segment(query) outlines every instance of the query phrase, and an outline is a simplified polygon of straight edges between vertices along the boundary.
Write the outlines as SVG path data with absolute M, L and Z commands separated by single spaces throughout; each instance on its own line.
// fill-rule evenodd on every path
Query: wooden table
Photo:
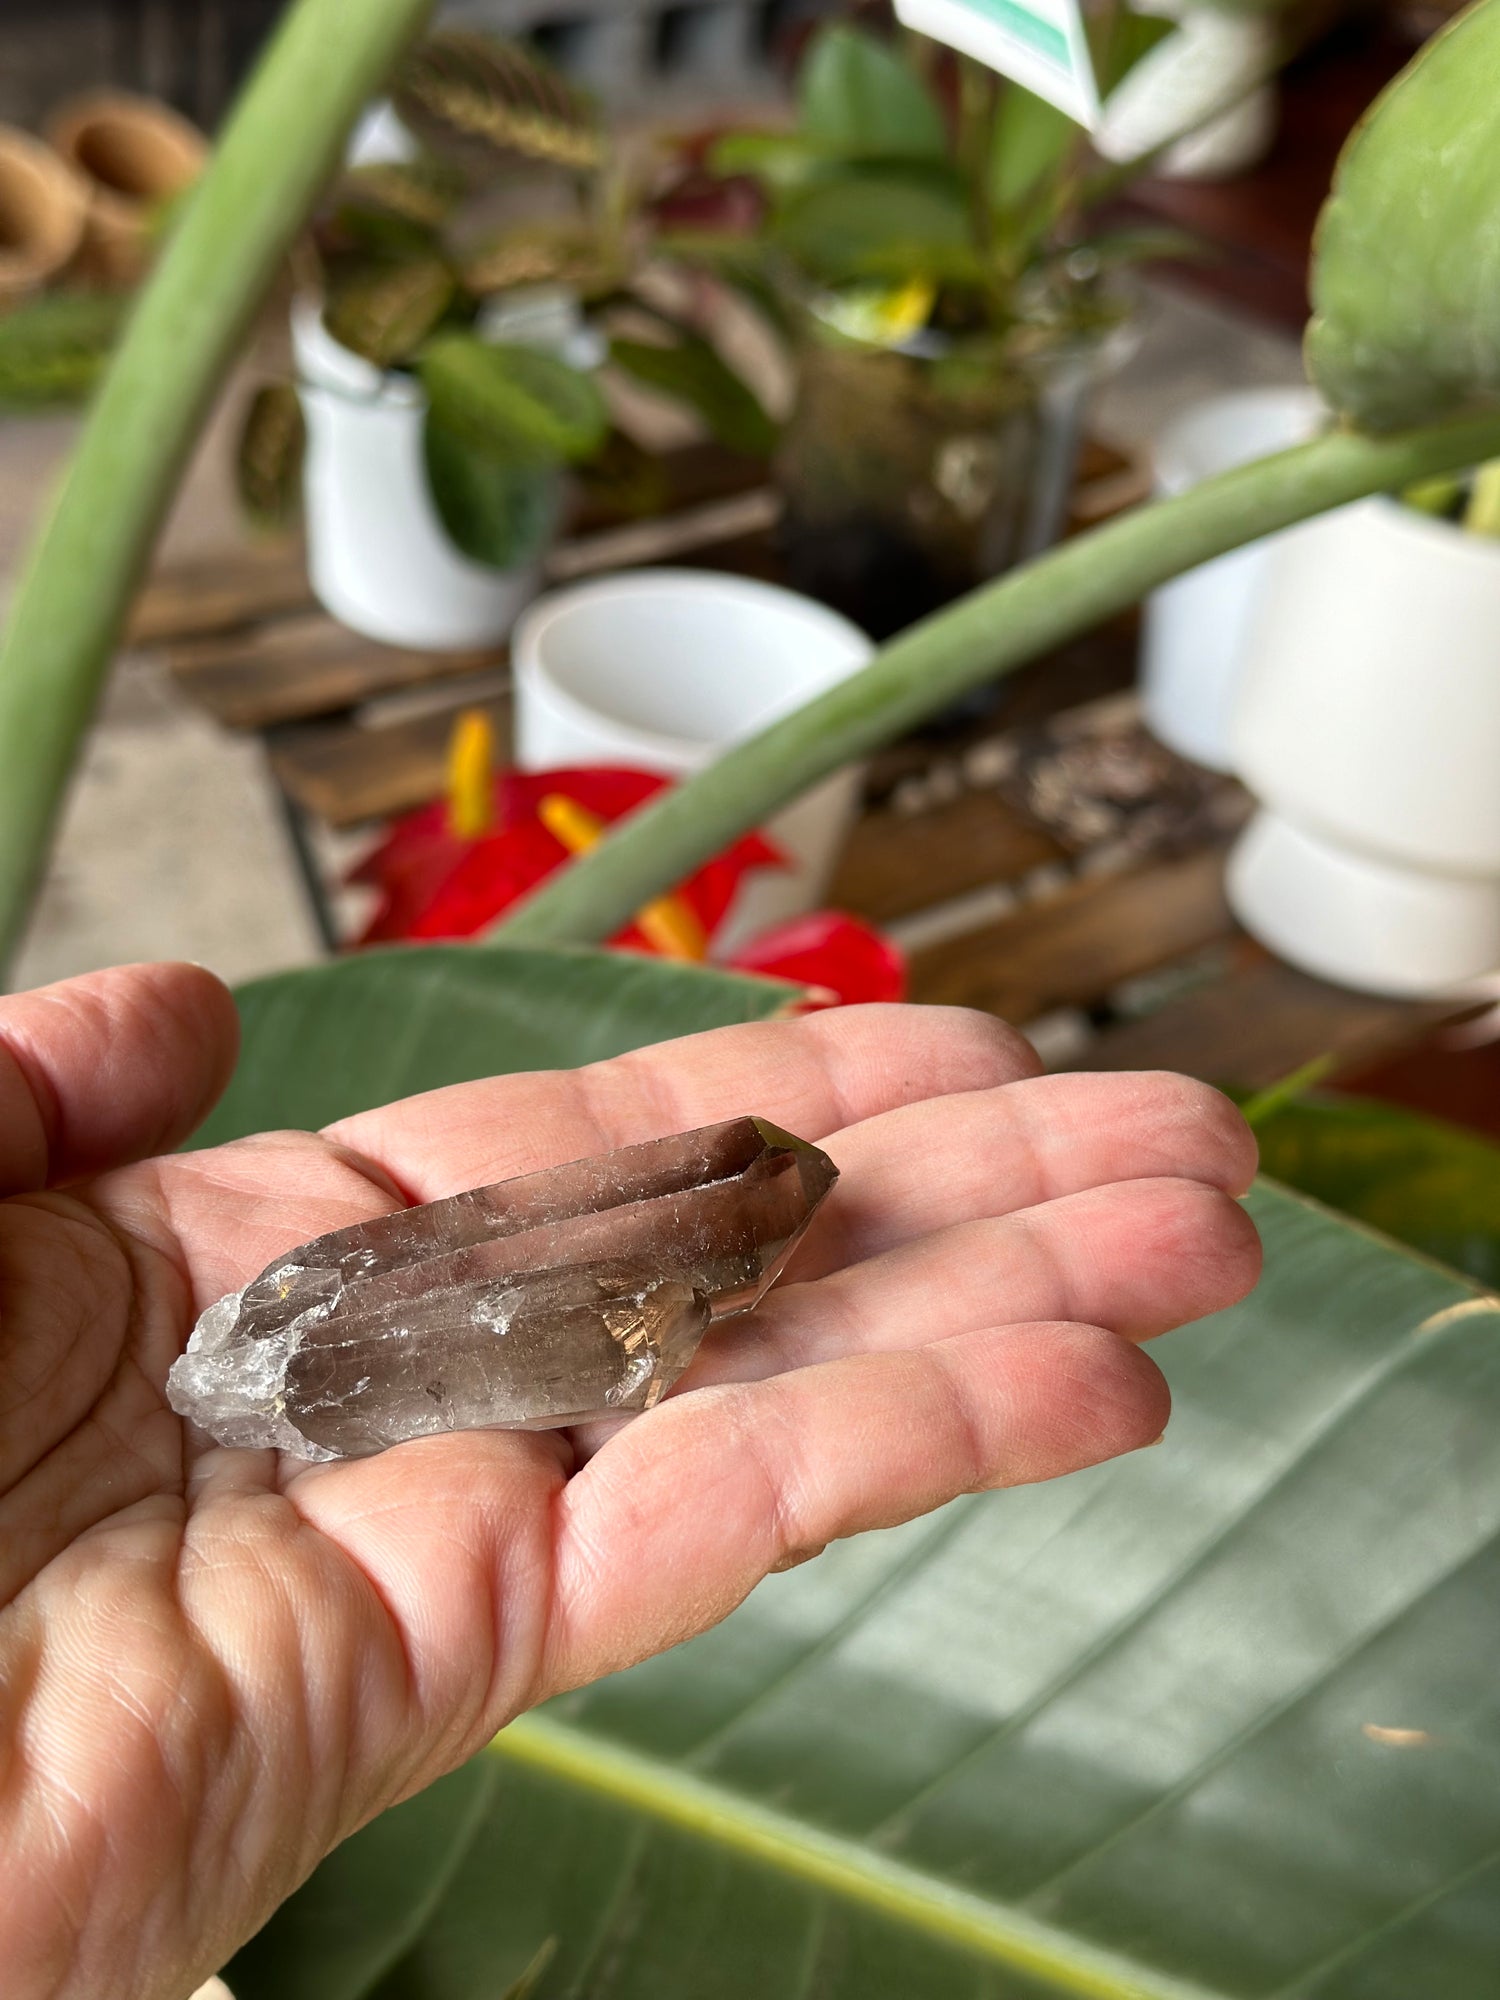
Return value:
M 1199 772 L 1149 742 L 1134 715 L 1135 622 L 1120 619 L 1016 675 L 991 712 L 963 726 L 909 737 L 871 760 L 865 797 L 828 900 L 891 929 L 909 952 L 913 1000 L 982 1007 L 1032 1028 L 1056 1067 L 1169 1067 L 1244 1086 L 1266 1085 L 1324 1052 L 1342 1066 L 1364 1066 L 1419 1039 L 1445 1010 L 1359 996 L 1311 979 L 1273 959 L 1238 931 L 1223 900 L 1223 856 L 1249 804 L 1233 782 Z M 182 692 L 228 728 L 260 733 L 325 939 L 339 944 L 310 829 L 368 827 L 440 796 L 452 720 L 464 707 L 485 706 L 506 741 L 510 699 L 504 651 L 455 659 L 379 646 L 337 627 L 311 604 L 300 549 L 286 545 L 156 576 L 136 606 L 133 642 L 161 649 Z M 754 465 L 705 446 L 673 454 L 669 513 L 645 528 L 585 517 L 554 554 L 553 576 L 572 577 L 646 558 L 775 577 L 774 502 Z M 1141 480 L 1118 456 L 1091 446 L 1082 464 L 1074 517 L 1092 520 L 1139 496 Z

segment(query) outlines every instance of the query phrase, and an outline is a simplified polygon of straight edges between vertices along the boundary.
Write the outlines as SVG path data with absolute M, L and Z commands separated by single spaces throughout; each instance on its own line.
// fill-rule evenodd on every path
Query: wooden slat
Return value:
M 1320 1055 L 1332 1055 L 1336 1069 L 1369 1062 L 1419 1037 L 1438 1021 L 1459 1011 L 1448 1003 L 1412 1003 L 1359 994 L 1321 982 L 1247 945 L 1240 963 L 1222 978 L 1194 989 L 1143 1019 L 1106 1031 L 1067 1067 L 1111 1070 L 1176 1069 L 1211 1081 L 1255 1089 L 1268 1086 Z
M 350 721 L 323 722 L 279 731 L 270 740 L 271 764 L 278 783 L 299 806 L 334 827 L 344 827 L 409 811 L 441 795 L 445 784 L 446 756 L 454 719 L 462 703 L 375 728 Z M 494 720 L 500 757 L 508 756 L 511 703 L 504 697 L 474 703 Z
M 316 613 L 279 619 L 241 632 L 175 643 L 167 651 L 167 663 L 182 692 L 229 728 L 260 728 L 350 708 L 384 693 L 496 668 L 507 658 L 504 649 L 465 654 L 426 652 L 379 645 Z
M 880 807 L 867 813 L 856 823 L 828 893 L 828 902 L 882 924 L 992 884 L 1014 882 L 1039 865 L 1063 859 L 1063 851 L 1050 836 L 992 793 L 968 793 L 948 805 L 914 815 Z
M 221 555 L 178 564 L 158 572 L 140 593 L 127 631 L 127 644 L 152 645 L 225 631 L 263 619 L 309 608 L 312 602 L 303 550 L 298 542 L 235 546 Z
M 1214 849 L 1153 863 L 1128 874 L 1089 877 L 1068 885 L 1061 893 L 996 922 L 912 954 L 911 997 L 919 1002 L 975 1006 L 1021 1024 L 1059 1006 L 1093 1004 L 1122 982 L 1161 967 L 1230 933 L 1233 925 L 1222 893 L 1223 851 Z

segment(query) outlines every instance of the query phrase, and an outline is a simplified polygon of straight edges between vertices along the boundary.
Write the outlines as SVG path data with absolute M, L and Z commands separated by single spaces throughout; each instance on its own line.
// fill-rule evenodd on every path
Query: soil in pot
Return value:
M 777 472 L 785 503 L 780 540 L 789 583 L 845 613 L 878 640 L 890 635 L 1016 560 L 1044 429 L 1036 381 L 1030 373 L 992 354 L 929 357 L 811 337 L 801 352 L 797 400 L 778 455 Z

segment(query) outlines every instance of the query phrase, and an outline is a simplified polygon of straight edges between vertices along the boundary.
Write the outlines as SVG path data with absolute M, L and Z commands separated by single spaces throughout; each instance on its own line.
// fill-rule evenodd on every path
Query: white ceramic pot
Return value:
M 1231 901 L 1248 928 L 1291 960 L 1355 988 L 1403 994 L 1440 993 L 1500 966 L 1500 544 L 1379 498 L 1338 511 L 1284 539 L 1271 562 L 1249 644 L 1234 725 L 1235 766 L 1266 809 L 1241 840 L 1229 874 Z
M 315 301 L 299 300 L 292 310 L 293 347 L 307 431 L 304 488 L 310 582 L 320 603 L 340 622 L 376 640 L 407 647 L 460 652 L 500 643 L 539 586 L 539 563 L 502 571 L 471 561 L 450 542 L 429 492 L 423 452 L 425 398 L 419 384 L 407 376 L 385 373 L 329 336 Z
M 1177 20 L 1181 24 L 1138 61 L 1106 100 L 1093 144 L 1106 158 L 1123 163 L 1167 147 L 1153 170 L 1166 178 L 1223 179 L 1247 170 L 1265 156 L 1274 138 L 1279 110 L 1273 77 L 1277 53 L 1275 24 L 1267 15 L 1214 8 L 1195 0 L 1157 0 L 1137 10 Z
M 514 637 L 517 763 L 530 771 L 581 765 L 624 765 L 678 777 L 700 770 L 727 748 L 857 671 L 872 655 L 869 638 L 842 616 L 807 598 L 759 581 L 702 571 L 655 569 L 589 581 L 541 599 L 519 620 Z M 762 929 L 819 906 L 857 804 L 862 772 L 852 767 L 826 780 L 768 821 L 765 830 L 793 864 L 789 870 L 758 871 L 745 881 L 715 948 L 725 952 Z
M 1174 751 L 1214 770 L 1232 769 L 1231 720 L 1252 615 L 1271 554 L 1284 537 L 1269 537 L 1199 566 L 1150 595 L 1145 610 L 1141 670 L 1143 717 L 1151 731 Z M 1212 398 L 1189 408 L 1164 431 L 1155 449 L 1157 491 L 1165 497 L 1186 492 L 1203 480 L 1308 439 L 1317 428 L 1322 406 L 1313 391 L 1302 387 L 1272 387 Z

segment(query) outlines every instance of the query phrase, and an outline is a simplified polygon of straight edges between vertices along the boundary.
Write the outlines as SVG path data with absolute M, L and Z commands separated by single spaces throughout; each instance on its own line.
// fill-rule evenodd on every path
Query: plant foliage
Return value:
M 593 108 L 558 72 L 527 47 L 473 31 L 451 28 L 432 34 L 415 50 L 397 77 L 392 98 L 402 117 L 432 141 L 477 141 L 501 154 L 574 170 L 595 169 L 603 158 L 603 140 Z
M 1263 1167 L 1276 1178 L 1466 1274 L 1487 1287 L 1500 1290 L 1500 1147 L 1461 1128 L 1388 1104 L 1352 1097 L 1327 1095 L 1296 1098 L 1273 1111 L 1258 1127 Z
M 0 312 L 0 411 L 25 410 L 80 401 L 92 390 L 110 356 L 125 316 L 126 304 L 116 293 L 86 292 L 48 294 Z
M 276 531 L 294 525 L 301 511 L 301 473 L 306 441 L 302 406 L 294 388 L 288 383 L 269 383 L 256 390 L 247 409 L 236 458 L 239 499 L 247 517 L 257 527 Z
M 1500 6 L 1481 0 L 1435 34 L 1366 114 L 1345 148 L 1319 223 L 1311 285 L 1314 314 L 1307 337 L 1309 372 L 1332 406 L 1363 429 L 1382 432 L 1425 422 L 1438 411 L 1500 401 L 1500 202 L 1496 198 L 1496 162 L 1500 155 Z
M 195 1148 L 282 1126 L 318 1126 L 415 1092 L 511 1071 L 576 1065 L 686 1033 L 773 1016 L 799 997 L 794 987 L 757 977 L 630 954 L 434 945 L 370 951 L 252 982 L 237 992 L 243 1030 L 240 1060 L 228 1089 L 193 1140 Z
M 463 1856 L 434 1899 L 424 1829 L 410 1804 L 382 1824 L 411 1815 L 412 1888 L 392 1893 L 390 1868 L 371 1873 L 370 1926 L 393 1940 L 412 1910 L 418 1935 L 376 1979 L 318 1914 L 340 1886 L 317 1874 L 228 1973 L 239 2000 L 280 2000 L 293 1967 L 328 2000 L 468 2000 L 503 1992 L 551 1947 L 534 1988 L 540 2000 L 795 2000 L 1040 2000 L 1064 1994 L 1102 2000 L 1412 2000 L 1490 2000 L 1500 1947 L 1500 1456 L 1500 1308 L 1462 1281 L 1269 1185 L 1252 1198 L 1269 1254 L 1262 1288 L 1239 1308 L 1155 1344 L 1175 1394 L 1164 1446 L 1047 1485 L 969 1499 L 908 1527 L 838 1545 L 809 1565 L 769 1580 L 716 1632 L 513 1724 L 491 1751 L 500 1780 Z

